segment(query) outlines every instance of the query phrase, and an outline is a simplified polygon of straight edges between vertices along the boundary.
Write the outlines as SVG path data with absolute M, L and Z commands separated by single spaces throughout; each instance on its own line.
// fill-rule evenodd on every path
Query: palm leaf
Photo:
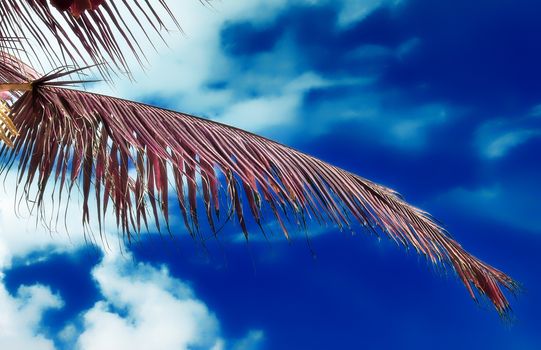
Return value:
M 126 45 L 139 63 L 144 63 L 144 53 L 136 39 L 137 32 L 142 33 L 152 44 L 151 32 L 155 32 L 163 40 L 162 31 L 167 29 L 167 22 L 161 17 L 168 17 L 173 26 L 180 29 L 179 25 L 164 0 L 156 0 L 153 6 L 150 1 L 128 0 L 111 0 L 99 1 L 93 0 L 55 1 L 56 9 L 46 0 L 1 0 L 0 5 L 0 16 L 2 20 L 0 27 L 0 47 L 15 56 L 36 57 L 43 52 L 49 61 L 50 67 L 81 62 L 85 65 L 89 63 L 100 64 L 101 74 L 107 77 L 109 67 L 121 72 L 129 72 L 129 67 L 124 53 Z M 62 4 L 72 4 L 71 11 Z M 131 19 L 136 25 L 126 22 Z
M 39 208 L 45 205 L 44 194 L 50 185 L 60 198 L 71 190 L 74 185 L 80 186 L 83 196 L 82 223 L 87 226 L 91 218 L 89 206 L 94 203 L 100 228 L 108 207 L 112 206 L 117 224 L 128 241 L 151 221 L 160 230 L 160 216 L 169 224 L 169 191 L 174 191 L 186 229 L 195 237 L 200 230 L 200 201 L 211 231 L 218 235 L 217 223 L 233 216 L 246 237 L 250 238 L 248 221 L 254 221 L 265 231 L 264 217 L 267 212 L 278 222 L 287 237 L 290 224 L 302 226 L 310 217 L 321 224 L 329 223 L 345 229 L 357 224 L 375 233 L 383 233 L 399 244 L 413 248 L 438 266 L 450 266 L 458 275 L 475 300 L 477 292 L 487 296 L 502 316 L 509 312 L 509 304 L 501 288 L 513 291 L 518 287 L 510 277 L 469 254 L 437 223 L 426 213 L 408 204 L 394 191 L 296 150 L 267 139 L 233 127 L 185 114 L 111 97 L 69 89 L 51 81 L 66 73 L 58 73 L 33 82 L 33 90 L 23 94 L 13 107 L 12 120 L 20 134 L 11 149 L 4 147 L 1 152 L 6 169 L 17 163 L 19 184 L 23 186 L 25 197 Z M 38 188 L 31 194 L 33 185 Z
M 26 83 L 32 80 L 38 79 L 39 75 L 34 69 L 23 62 L 18 58 L 6 52 L 0 51 L 0 84 L 9 83 Z M 0 90 L 1 92 L 6 90 Z

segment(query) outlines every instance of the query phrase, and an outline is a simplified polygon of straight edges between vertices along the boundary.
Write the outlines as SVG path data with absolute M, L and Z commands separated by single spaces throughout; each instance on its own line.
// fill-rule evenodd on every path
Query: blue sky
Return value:
M 408 201 L 434 214 L 466 249 L 522 282 L 525 291 L 511 300 L 515 321 L 510 325 L 501 321 L 488 303 L 475 304 L 452 272 L 436 271 L 421 257 L 359 231 L 354 235 L 312 226 L 311 251 L 302 232 L 289 243 L 278 235 L 269 242 L 257 239 L 245 245 L 236 226 L 226 228 L 219 242 L 211 241 L 205 249 L 191 240 L 179 224 L 174 241 L 152 235 L 118 253 L 114 237 L 110 249 L 85 245 L 78 223 L 77 207 L 68 218 L 69 235 L 36 229 L 32 218 L 13 218 L 10 186 L 0 202 L 0 348 L 69 349 L 147 348 L 166 349 L 247 349 L 438 348 L 541 349 L 541 280 L 539 254 L 541 250 L 541 201 L 539 152 L 541 145 L 541 49 L 539 42 L 541 5 L 534 1 L 403 0 L 399 1 L 238 1 L 221 1 L 209 9 L 196 1 L 173 4 L 186 35 L 170 35 L 170 47 L 149 54 L 149 67 L 136 73 L 137 85 L 121 80 L 114 86 L 96 85 L 95 90 L 207 117 L 263 134 L 399 191 Z

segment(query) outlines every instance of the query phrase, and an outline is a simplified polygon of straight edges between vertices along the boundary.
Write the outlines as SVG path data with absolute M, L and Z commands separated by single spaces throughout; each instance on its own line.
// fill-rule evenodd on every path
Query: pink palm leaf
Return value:
M 71 72 L 59 72 L 33 81 L 31 90 L 24 93 L 13 106 L 11 117 L 20 135 L 13 139 L 14 148 L 5 147 L 0 151 L 7 169 L 17 163 L 18 185 L 22 186 L 25 198 L 39 208 L 45 205 L 44 193 L 50 185 L 59 198 L 71 191 L 74 185 L 81 186 L 83 197 L 82 222 L 87 226 L 91 220 L 90 205 L 94 203 L 100 228 L 108 208 L 112 207 L 118 225 L 128 242 L 151 222 L 160 231 L 160 216 L 169 227 L 170 206 L 168 193 L 175 193 L 184 224 L 193 237 L 199 233 L 201 219 L 197 204 L 202 202 L 204 214 L 213 233 L 218 234 L 218 225 L 232 217 L 249 240 L 249 222 L 253 221 L 265 231 L 264 214 L 269 212 L 279 224 L 286 238 L 291 224 L 303 227 L 307 219 L 344 228 L 359 225 L 375 233 L 383 233 L 401 245 L 411 247 L 437 265 L 454 269 L 475 300 L 477 292 L 488 297 L 502 316 L 508 313 L 510 307 L 501 287 L 515 292 L 517 285 L 510 277 L 466 252 L 448 233 L 425 212 L 408 204 L 394 191 L 296 150 L 242 130 L 193 116 L 112 97 L 69 89 L 53 81 Z

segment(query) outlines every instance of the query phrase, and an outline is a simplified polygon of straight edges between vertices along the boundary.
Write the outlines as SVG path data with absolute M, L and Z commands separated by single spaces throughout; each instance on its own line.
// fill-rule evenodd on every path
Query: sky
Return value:
M 135 83 L 127 79 L 90 86 L 92 90 L 198 115 L 264 135 L 399 191 L 407 201 L 433 214 L 468 251 L 512 276 L 523 285 L 523 292 L 511 298 L 513 322 L 503 322 L 487 302 L 474 303 L 452 271 L 436 271 L 423 257 L 360 230 L 353 235 L 330 227 L 311 226 L 309 245 L 303 233 L 296 233 L 290 242 L 277 234 L 268 241 L 256 238 L 246 245 L 234 224 L 204 248 L 190 238 L 181 225 L 173 226 L 174 240 L 151 232 L 134 245 L 120 248 L 111 224 L 109 244 L 90 244 L 82 232 L 76 197 L 65 218 L 67 228 L 50 233 L 23 210 L 17 218 L 13 214 L 15 175 L 9 173 L 3 185 L 0 208 L 0 349 L 229 349 L 234 350 L 379 348 L 388 349 L 541 349 L 541 261 L 541 200 L 539 151 L 541 146 L 541 47 L 539 43 L 541 5 L 538 1 L 394 0 L 321 1 L 245 0 L 212 2 L 212 7 L 189 0 L 170 3 L 184 30 L 167 35 L 168 46 L 147 51 L 148 64 L 142 69 L 134 66 Z

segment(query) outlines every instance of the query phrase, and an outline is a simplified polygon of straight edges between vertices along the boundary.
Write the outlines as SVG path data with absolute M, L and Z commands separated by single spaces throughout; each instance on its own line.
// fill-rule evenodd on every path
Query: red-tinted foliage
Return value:
M 48 80 L 62 74 L 35 81 L 34 91 L 25 93 L 13 107 L 13 120 L 20 133 L 12 149 L 3 148 L 2 153 L 6 166 L 18 158 L 19 183 L 25 190 L 27 198 L 39 208 L 45 203 L 44 196 L 47 187 L 52 185 L 59 198 L 77 184 L 81 187 L 83 198 L 82 220 L 86 226 L 90 220 L 90 201 L 95 203 L 100 228 L 105 214 L 111 205 L 118 225 L 128 241 L 152 220 L 160 229 L 160 215 L 169 226 L 169 190 L 175 191 L 184 224 L 193 237 L 198 236 L 200 219 L 197 204 L 201 200 L 204 204 L 204 213 L 214 234 L 218 234 L 216 227 L 222 221 L 235 218 L 248 240 L 249 236 L 247 221 L 248 216 L 264 230 L 265 213 L 271 214 L 288 237 L 287 226 L 291 224 L 303 227 L 307 219 L 348 229 L 357 224 L 375 233 L 383 233 L 401 245 L 412 247 L 435 264 L 452 266 L 475 299 L 474 289 L 487 296 L 503 316 L 510 306 L 500 286 L 513 291 L 517 286 L 510 277 L 469 254 L 426 213 L 406 203 L 394 191 L 298 151 L 259 136 L 225 125 L 188 115 L 115 98 L 57 87 Z M 30 197 L 31 184 L 37 184 L 37 192 Z M 130 176 L 130 169 L 135 169 L 135 175 Z
M 79 17 L 84 11 L 89 10 L 96 10 L 100 5 L 104 3 L 105 0 L 51 0 L 51 4 L 56 8 L 61 11 L 65 11 L 70 10 L 71 14 L 76 17 Z
M 74 2 L 74 0 L 50 0 L 51 5 L 60 11 L 66 11 L 71 7 Z

